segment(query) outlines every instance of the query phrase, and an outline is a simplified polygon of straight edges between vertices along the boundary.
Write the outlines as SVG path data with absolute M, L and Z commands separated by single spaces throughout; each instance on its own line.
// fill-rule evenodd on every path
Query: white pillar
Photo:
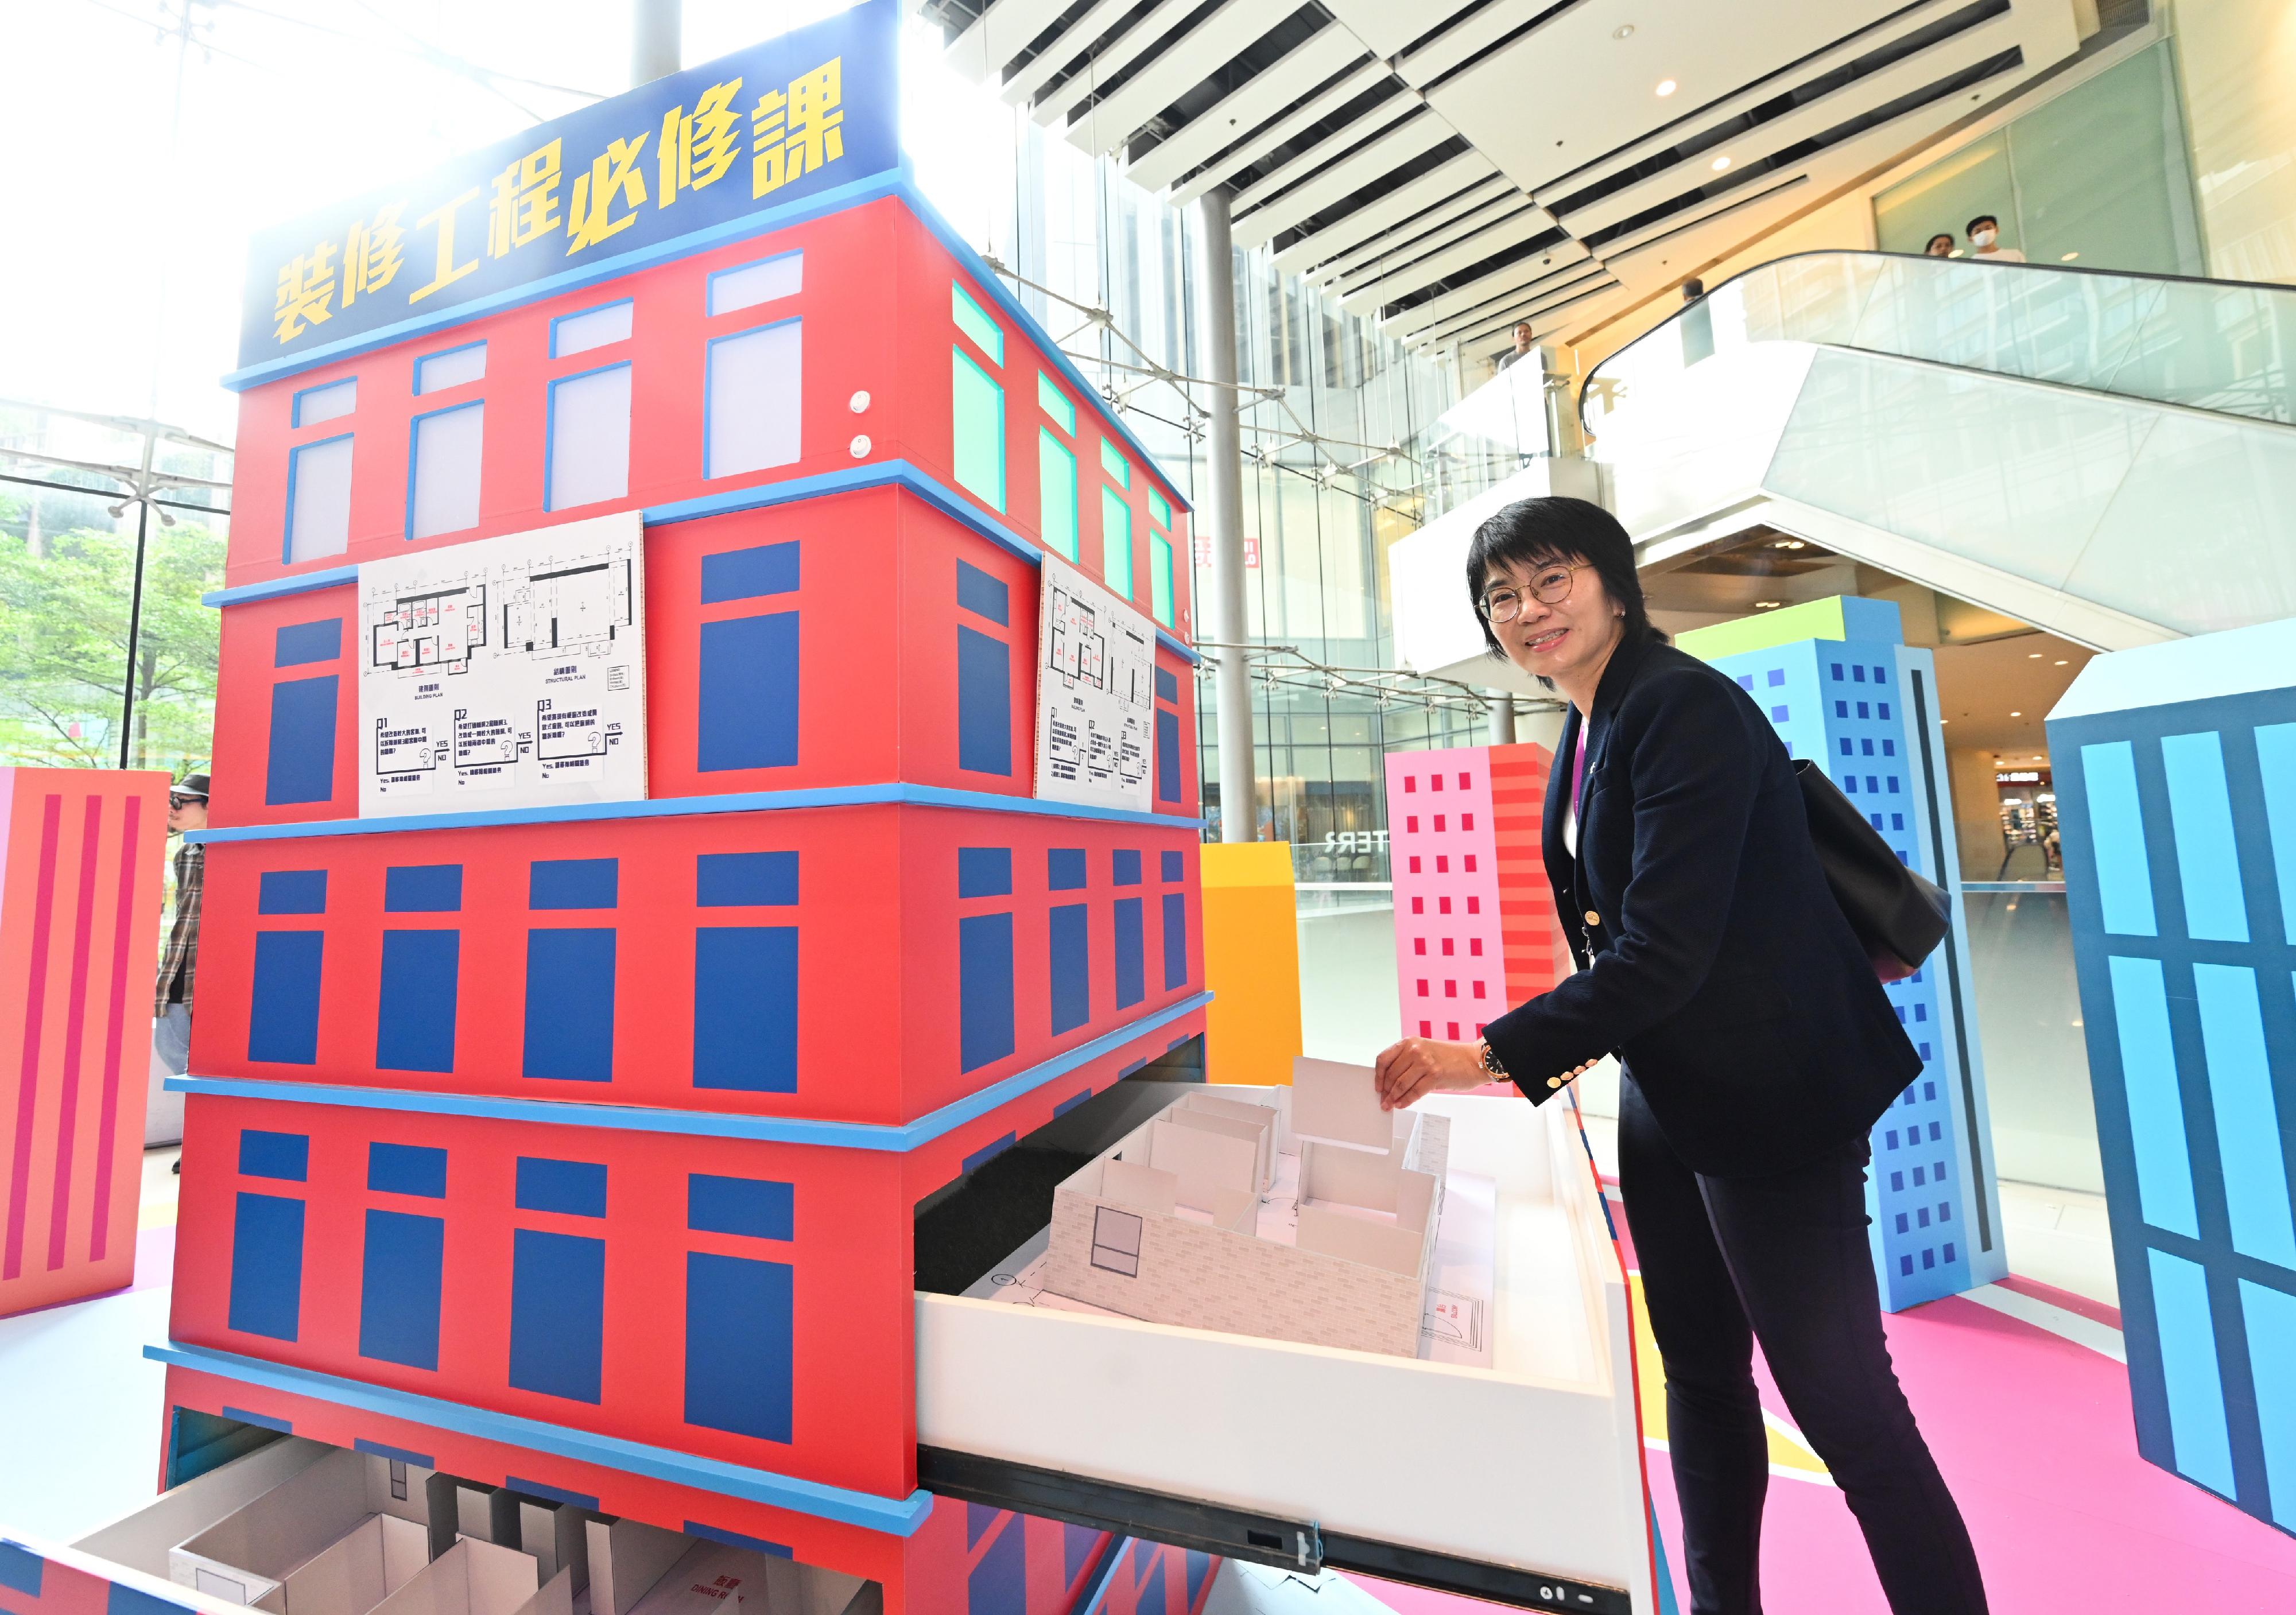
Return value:
M 632 0 L 631 86 L 635 87 L 676 73 L 682 68 L 682 0 Z
M 1515 706 L 1512 693 L 1505 692 L 1490 692 L 1487 717 L 1486 743 L 1491 745 L 1509 745 L 1516 742 Z
M 1247 641 L 1235 307 L 1228 197 L 1216 187 L 1197 201 L 1200 355 L 1208 381 L 1210 414 L 1206 446 L 1209 500 L 1195 517 L 1210 538 L 1212 573 L 1211 638 L 1237 648 Z M 1234 842 L 1258 840 L 1256 763 L 1248 660 L 1242 648 L 1212 652 L 1218 740 L 1222 840 Z

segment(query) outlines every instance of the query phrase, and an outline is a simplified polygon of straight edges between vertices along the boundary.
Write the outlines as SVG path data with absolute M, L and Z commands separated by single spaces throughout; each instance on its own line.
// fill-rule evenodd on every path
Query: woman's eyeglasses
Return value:
M 1577 563 L 1544 568 L 1531 579 L 1527 594 L 1545 604 L 1559 604 L 1570 596 L 1578 570 L 1585 570 L 1588 563 Z M 1478 603 L 1481 614 L 1494 625 L 1513 621 L 1521 613 L 1526 592 L 1513 586 L 1503 586 L 1488 591 Z

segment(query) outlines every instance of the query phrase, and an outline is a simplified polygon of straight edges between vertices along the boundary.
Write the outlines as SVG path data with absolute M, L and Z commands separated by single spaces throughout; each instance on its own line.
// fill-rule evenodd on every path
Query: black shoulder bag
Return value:
M 1793 762 L 1815 848 L 1835 899 L 1882 982 L 1899 980 L 1914 973 L 1943 938 L 1948 927 L 1949 898 L 1944 889 L 1904 865 L 1862 814 L 1813 761 L 1803 758 Z

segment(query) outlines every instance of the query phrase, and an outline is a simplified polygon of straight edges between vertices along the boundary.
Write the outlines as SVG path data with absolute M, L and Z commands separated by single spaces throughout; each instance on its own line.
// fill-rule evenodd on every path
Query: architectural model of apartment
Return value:
M 1406 1357 L 1416 1356 L 1443 1196 L 1450 1123 L 1439 1116 L 1380 1111 L 1370 1069 L 1303 1059 L 1296 1062 L 1292 1088 L 1234 1088 L 1235 1098 L 1193 1093 L 1176 1102 L 1062 1182 L 1056 1189 L 1042 1284 L 1046 1291 L 1146 1321 Z

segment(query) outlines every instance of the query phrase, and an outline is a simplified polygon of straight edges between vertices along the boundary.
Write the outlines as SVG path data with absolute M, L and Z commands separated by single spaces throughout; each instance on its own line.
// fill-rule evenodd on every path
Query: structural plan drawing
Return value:
M 638 512 L 630 512 L 366 562 L 358 567 L 362 817 L 641 799 L 646 795 L 642 522 Z
M 1041 590 L 1035 795 L 1041 798 L 1150 812 L 1154 710 L 1154 629 L 1152 621 L 1055 555 L 1046 554 Z

